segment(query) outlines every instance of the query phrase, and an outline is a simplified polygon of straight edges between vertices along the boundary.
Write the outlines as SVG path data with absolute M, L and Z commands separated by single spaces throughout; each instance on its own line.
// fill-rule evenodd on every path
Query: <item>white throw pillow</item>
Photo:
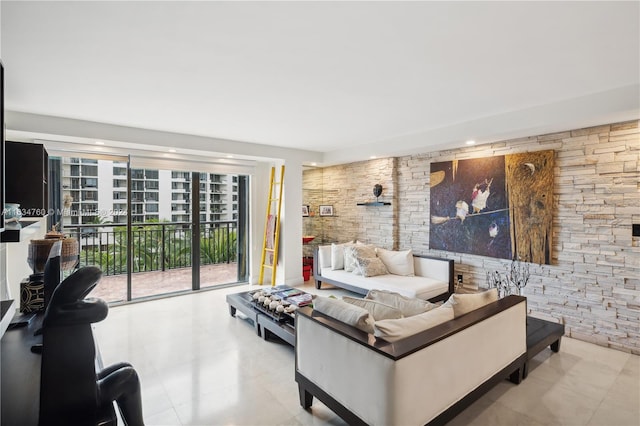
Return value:
M 313 309 L 337 320 L 359 329 L 368 333 L 373 333 L 373 325 L 374 321 L 369 312 L 365 309 L 356 305 L 350 304 L 338 299 L 316 296 L 313 303 Z
M 353 272 L 357 265 L 354 250 L 355 246 L 348 245 L 344 247 L 344 258 L 343 267 L 346 272 Z
M 428 301 L 416 298 L 410 298 L 397 293 L 384 290 L 370 290 L 364 299 L 374 300 L 399 309 L 405 317 L 407 317 L 423 313 L 434 309 L 436 305 Z
M 366 309 L 376 321 L 386 319 L 398 319 L 403 317 L 402 312 L 398 309 L 388 305 L 372 300 L 343 296 L 342 300 L 346 302 Z
M 356 256 L 357 268 L 353 272 L 354 274 L 358 272 L 365 277 L 371 277 L 389 274 L 383 262 L 379 258 L 375 257 L 364 257 Z
M 318 260 L 319 266 L 320 268 L 331 267 L 331 246 L 328 245 L 318 246 Z
M 339 244 L 331 243 L 331 270 L 339 270 L 344 269 L 344 251 L 345 247 L 354 244 L 351 242 Z
M 490 303 L 498 300 L 498 293 L 496 288 L 494 288 L 480 293 L 466 294 L 452 294 L 445 304 L 453 306 L 452 307 L 456 318 L 469 312 L 484 306 Z
M 377 255 L 385 265 L 390 274 L 405 276 L 415 276 L 413 254 L 411 249 L 402 251 L 395 251 L 378 248 L 376 250 Z
M 374 335 L 389 342 L 394 342 L 404 338 L 421 332 L 450 320 L 454 319 L 453 309 L 446 306 L 442 306 L 423 313 L 410 317 L 398 319 L 391 319 L 376 321 L 374 325 Z

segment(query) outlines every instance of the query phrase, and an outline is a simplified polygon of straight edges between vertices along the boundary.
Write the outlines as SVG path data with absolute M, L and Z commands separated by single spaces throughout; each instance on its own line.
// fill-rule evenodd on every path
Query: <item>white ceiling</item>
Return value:
M 640 76 L 640 2 L 111 2 L 1 2 L 1 54 L 6 70 L 6 106 L 9 110 L 322 152 L 328 161 L 374 154 L 382 155 L 455 146 L 470 138 L 483 142 L 502 137 L 524 136 L 623 119 L 638 119 Z

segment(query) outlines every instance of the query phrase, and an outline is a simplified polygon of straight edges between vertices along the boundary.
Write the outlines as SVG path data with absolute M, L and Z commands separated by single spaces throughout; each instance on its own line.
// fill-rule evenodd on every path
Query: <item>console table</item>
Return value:
M 31 353 L 31 346 L 42 343 L 42 335 L 34 336 L 34 332 L 41 327 L 42 315 L 38 315 L 28 326 L 11 329 L 6 332 L 2 338 L 0 357 L 2 361 L 1 372 L 2 383 L 0 392 L 2 413 L 0 423 L 10 425 L 38 425 L 39 416 L 40 392 L 41 354 Z

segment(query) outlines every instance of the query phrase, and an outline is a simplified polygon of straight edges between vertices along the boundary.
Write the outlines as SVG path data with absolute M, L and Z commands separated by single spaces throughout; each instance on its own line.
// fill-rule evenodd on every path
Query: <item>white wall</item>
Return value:
M 278 264 L 276 270 L 276 284 L 298 285 L 302 283 L 302 218 L 299 207 L 302 203 L 302 166 L 300 162 L 292 160 L 285 163 L 284 192 L 280 224 L 280 238 Z M 251 242 L 250 281 L 253 285 L 258 283 L 266 219 L 271 167 L 276 167 L 275 175 L 278 182 L 282 162 L 261 162 L 257 165 L 255 174 L 251 178 L 251 191 L 250 234 Z M 265 267 L 263 284 L 271 284 L 271 269 Z

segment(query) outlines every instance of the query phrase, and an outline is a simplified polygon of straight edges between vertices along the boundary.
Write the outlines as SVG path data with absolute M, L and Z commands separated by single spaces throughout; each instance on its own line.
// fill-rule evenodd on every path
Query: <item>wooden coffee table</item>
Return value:
M 232 317 L 236 317 L 236 311 L 242 312 L 250 320 L 251 320 L 259 337 L 261 335 L 260 328 L 257 320 L 258 312 L 252 307 L 250 292 L 243 292 L 241 293 L 230 294 L 226 296 L 226 300 L 229 305 L 229 310 Z
M 241 292 L 243 293 L 230 294 L 226 296 L 226 300 L 229 305 L 230 316 L 235 317 L 237 311 L 242 312 L 254 325 L 257 335 L 267 340 L 273 335 L 277 336 L 290 345 L 295 346 L 295 329 L 294 316 L 290 319 L 282 320 L 277 319 L 272 315 L 256 308 L 252 301 L 250 292 Z

